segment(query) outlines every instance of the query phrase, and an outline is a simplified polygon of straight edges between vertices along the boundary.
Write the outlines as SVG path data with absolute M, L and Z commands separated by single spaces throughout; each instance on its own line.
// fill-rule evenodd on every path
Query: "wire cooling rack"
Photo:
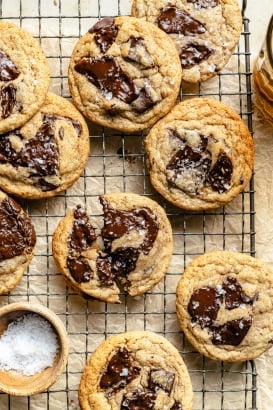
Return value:
M 113 334 L 134 329 L 146 329 L 162 334 L 179 349 L 188 367 L 194 388 L 194 410 L 237 410 L 256 409 L 256 371 L 254 362 L 228 364 L 215 362 L 201 356 L 187 342 L 179 329 L 175 309 L 175 288 L 184 266 L 197 255 L 216 249 L 232 249 L 255 256 L 254 199 L 253 179 L 248 188 L 226 207 L 211 212 L 187 213 L 166 203 L 152 189 L 145 166 L 144 135 L 122 135 L 90 124 L 92 152 L 84 173 L 72 188 L 52 199 L 37 201 L 20 201 L 30 214 L 37 232 L 37 243 L 35 257 L 23 279 L 12 293 L 0 296 L 0 305 L 26 300 L 42 303 L 52 309 L 64 322 L 70 339 L 69 360 L 64 374 L 48 391 L 32 397 L 13 397 L 0 393 L 0 410 L 31 410 L 74 410 L 79 409 L 77 394 L 81 374 L 87 359 L 101 341 Z M 85 300 L 67 288 L 53 261 L 51 246 L 52 235 L 58 222 L 72 206 L 80 203 L 86 205 L 90 212 L 98 214 L 98 195 L 114 191 L 131 191 L 154 198 L 164 207 L 172 224 L 174 239 L 174 252 L 170 268 L 165 280 L 144 296 L 133 299 L 123 295 L 121 305 L 114 305 Z M 13 22 L 29 30 L 40 42 L 47 56 L 51 71 L 51 92 L 70 98 L 67 82 L 67 69 L 71 53 L 78 38 L 82 35 L 101 17 L 130 13 L 131 2 L 124 0 L 31 0 L 1 0 L 0 5 L 0 17 Z M 221 100 L 232 106 L 246 122 L 252 133 L 251 82 L 249 36 L 249 20 L 244 18 L 240 42 L 230 62 L 220 75 L 205 83 L 190 89 L 183 89 L 183 97 L 208 96 Z

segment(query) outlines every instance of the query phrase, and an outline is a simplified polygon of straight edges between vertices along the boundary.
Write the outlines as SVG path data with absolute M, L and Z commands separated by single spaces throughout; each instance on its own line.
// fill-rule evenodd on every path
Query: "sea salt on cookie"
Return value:
M 177 50 L 168 35 L 152 24 L 132 17 L 123 16 L 103 19 L 98 22 L 77 42 L 70 61 L 68 76 L 69 84 L 74 103 L 83 114 L 92 121 L 98 124 L 126 132 L 133 132 L 140 131 L 150 126 L 167 113 L 174 104 L 178 95 L 181 81 L 181 66 Z
M 163 209 L 154 201 L 146 197 L 130 193 L 114 193 L 100 196 L 100 201 L 103 207 L 104 221 L 104 226 L 97 226 L 88 215 L 85 209 L 79 206 L 69 212 L 59 223 L 53 235 L 53 255 L 60 271 L 64 276 L 69 286 L 80 294 L 112 303 L 120 303 L 119 297 L 120 291 L 117 283 L 120 283 L 131 296 L 140 295 L 154 287 L 166 274 L 172 254 L 173 245 L 171 225 Z
M 13 289 L 18 284 L 31 261 L 33 257 L 36 238 L 35 229 L 28 215 L 15 200 L 7 196 L 4 192 L 0 191 L 0 294 L 6 293 Z
M 254 146 L 252 137 L 245 123 L 233 109 L 222 102 L 209 98 L 200 98 L 196 97 L 184 101 L 174 107 L 169 114 L 155 124 L 146 138 L 147 165 L 150 171 L 150 177 L 154 188 L 170 202 L 182 208 L 193 211 L 213 209 L 225 205 L 238 195 L 248 184 L 252 175 L 254 156 Z
M 236 252 L 226 251 L 215 251 L 203 255 L 193 260 L 186 268 L 177 286 L 177 315 L 182 329 L 193 346 L 201 353 L 215 360 L 234 361 L 242 361 L 254 359 L 273 346 L 273 272 L 266 264 L 254 257 Z
M 37 112 L 44 102 L 49 87 L 50 75 L 48 64 L 44 53 L 38 42 L 25 30 L 12 23 L 1 20 L 0 23 L 0 135 L 14 129 L 20 127 L 32 117 Z
M 67 100 L 54 94 L 49 93 L 44 104 L 36 114 L 21 128 L 2 135 L 0 139 L 0 187 L 6 191 L 20 197 L 36 199 L 52 197 L 71 186 L 80 176 L 88 159 L 90 149 L 89 132 L 84 118 L 72 104 Z
M 181 356 L 175 347 L 164 337 L 148 331 L 133 331 L 110 337 L 97 348 L 86 365 L 81 380 L 79 388 L 79 399 L 82 410 L 102 410 L 137 409 L 192 410 L 193 393 L 189 374 Z
M 176 0 L 171 2 L 167 0 L 134 0 L 132 7 L 132 15 L 134 16 L 153 23 L 168 34 L 176 46 L 180 56 L 181 64 L 183 68 L 183 80 L 190 83 L 194 83 L 207 80 L 221 71 L 230 58 L 238 42 L 241 33 L 242 25 L 242 18 L 240 9 L 237 0 Z

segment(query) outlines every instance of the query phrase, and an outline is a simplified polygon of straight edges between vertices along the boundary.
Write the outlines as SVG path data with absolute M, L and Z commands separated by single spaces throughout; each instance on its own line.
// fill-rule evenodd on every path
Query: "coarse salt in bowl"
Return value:
M 19 302 L 6 305 L 0 309 L 0 391 L 13 395 L 20 396 L 28 396 L 42 392 L 51 386 L 59 377 L 62 373 L 67 362 L 68 356 L 68 337 L 62 322 L 51 310 L 44 306 L 36 303 L 24 302 Z

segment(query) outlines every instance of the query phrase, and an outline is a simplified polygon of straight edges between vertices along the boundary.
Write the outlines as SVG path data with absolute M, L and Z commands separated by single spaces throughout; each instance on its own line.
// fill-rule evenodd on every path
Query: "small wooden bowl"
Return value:
M 53 385 L 63 371 L 68 359 L 68 337 L 65 329 L 60 319 L 50 310 L 44 306 L 39 304 L 27 302 L 21 302 L 17 303 L 12 303 L 0 308 L 0 336 L 6 331 L 9 323 L 26 314 L 31 313 L 38 314 L 50 323 L 56 333 L 59 347 L 52 366 L 45 369 L 43 371 L 30 376 L 27 376 L 19 372 L 0 370 L 0 390 L 11 395 L 22 396 L 30 396 L 41 392 Z

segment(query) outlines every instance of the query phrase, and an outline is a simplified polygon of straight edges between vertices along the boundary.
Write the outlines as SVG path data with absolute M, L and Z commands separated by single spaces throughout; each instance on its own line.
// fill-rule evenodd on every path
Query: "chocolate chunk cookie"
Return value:
M 190 377 L 182 358 L 177 349 L 164 337 L 148 331 L 133 331 L 111 337 L 97 347 L 84 369 L 79 388 L 79 399 L 82 410 L 131 410 L 135 409 L 174 410 L 192 410 L 192 404 L 193 396 Z
M 246 187 L 252 175 L 254 156 L 254 146 L 252 137 L 247 127 L 234 110 L 221 102 L 208 98 L 192 98 L 181 103 L 172 109 L 170 113 L 157 123 L 151 130 L 146 139 L 147 164 L 150 171 L 151 182 L 157 191 L 173 204 L 185 209 L 195 211 L 211 209 L 223 206 L 234 198 Z
M 5 133 L 16 128 L 20 127 L 34 115 L 39 109 L 45 100 L 49 85 L 50 78 L 50 74 L 45 55 L 39 44 L 28 32 L 12 23 L 0 21 L 0 134 Z
M 36 241 L 36 236 L 34 227 L 28 215 L 15 200 L 6 195 L 4 192 L 0 191 L 0 294 L 6 293 L 13 289 L 18 284 L 31 261 L 34 254 L 34 249 Z
M 42 198 L 51 197 L 71 186 L 81 175 L 89 155 L 89 132 L 84 119 L 75 107 L 67 100 L 49 92 L 42 108 L 22 127 L 1 135 L 0 142 L 0 187 L 4 190 L 17 196 L 27 198 Z
M 232 54 L 238 42 L 241 33 L 242 25 L 242 19 L 241 14 L 237 0 L 176 0 L 172 2 L 165 0 L 134 0 L 132 7 L 132 15 L 155 24 L 172 38 L 178 50 L 183 71 L 183 80 L 190 83 L 194 83 L 207 80 L 221 71 L 228 61 Z
M 248 255 L 229 251 L 216 251 L 199 256 L 187 266 L 177 286 L 177 314 L 182 329 L 189 340 L 198 351 L 212 359 L 228 361 L 242 361 L 256 358 L 272 346 L 273 342 L 273 271 L 263 262 Z
M 72 96 L 75 104 L 86 117 L 99 124 L 125 132 L 133 132 L 140 131 L 150 126 L 167 113 L 174 104 L 178 94 L 181 81 L 181 69 L 179 57 L 176 48 L 168 35 L 154 25 L 132 17 L 123 16 L 114 18 L 106 18 L 99 21 L 78 41 L 73 52 L 69 68 L 68 78 Z
M 70 211 L 65 218 L 61 220 L 53 236 L 53 255 L 58 267 L 70 286 L 76 291 L 81 294 L 112 303 L 120 303 L 119 295 L 120 291 L 117 283 L 122 285 L 126 291 L 132 296 L 140 295 L 154 287 L 166 274 L 172 254 L 173 247 L 171 226 L 163 209 L 154 201 L 146 197 L 130 193 L 115 193 L 101 196 L 100 201 L 103 209 L 104 221 L 103 227 L 91 219 L 84 208 L 80 205 Z

